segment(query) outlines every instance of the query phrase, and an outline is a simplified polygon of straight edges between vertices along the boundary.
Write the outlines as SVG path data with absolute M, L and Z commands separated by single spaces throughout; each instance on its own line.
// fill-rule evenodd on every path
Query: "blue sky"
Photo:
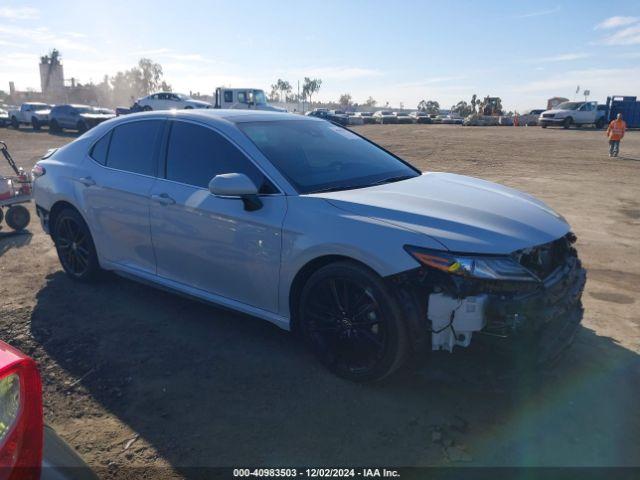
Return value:
M 604 101 L 608 94 L 640 95 L 640 4 L 639 0 L 593 1 L 443 1 L 307 0 L 267 2 L 253 1 L 101 1 L 26 1 L 0 0 L 0 89 L 8 90 L 8 80 L 14 80 L 18 89 L 39 88 L 38 57 L 54 47 L 61 51 L 66 77 L 85 82 L 131 67 L 143 55 L 163 64 L 166 79 L 176 91 L 212 93 L 216 86 L 248 86 L 266 89 L 279 77 L 294 84 L 306 76 L 323 78 L 319 99 L 337 99 L 341 93 L 349 93 L 360 103 L 371 95 L 381 104 L 414 106 L 422 99 L 436 99 L 444 108 L 462 99 L 469 100 L 472 94 L 501 96 L 505 107 L 518 110 L 545 106 L 547 98 L 558 95 L 573 98 L 577 86 L 590 89 L 592 98 Z

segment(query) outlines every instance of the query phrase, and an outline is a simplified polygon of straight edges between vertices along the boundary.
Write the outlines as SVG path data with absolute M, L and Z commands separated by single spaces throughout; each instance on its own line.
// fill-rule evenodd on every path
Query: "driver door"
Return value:
M 207 126 L 193 122 L 176 120 L 172 124 L 167 145 L 164 172 L 151 189 L 151 208 L 150 212 L 151 232 L 159 276 L 206 293 L 219 296 L 272 312 L 277 312 L 282 226 L 286 210 L 286 199 L 265 176 L 239 149 L 220 133 Z M 262 208 L 254 211 L 246 210 L 242 199 L 216 196 L 209 192 L 208 185 L 213 176 L 225 173 L 244 173 L 258 186 L 262 186 Z

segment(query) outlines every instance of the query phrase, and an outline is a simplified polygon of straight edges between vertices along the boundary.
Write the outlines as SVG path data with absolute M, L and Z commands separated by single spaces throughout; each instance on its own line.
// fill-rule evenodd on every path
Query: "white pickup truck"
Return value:
M 568 101 L 560 104 L 553 109 L 542 112 L 537 122 L 543 129 L 550 125 L 561 126 L 566 129 L 570 128 L 572 125 L 579 126 L 592 124 L 596 126 L 599 130 L 605 126 L 607 109 L 600 109 L 597 101 Z
M 12 126 L 17 129 L 22 125 L 31 125 L 34 130 L 39 130 L 41 126 L 48 124 L 49 116 L 52 106 L 45 103 L 35 102 L 26 102 L 21 105 L 19 109 L 9 111 L 8 115 Z

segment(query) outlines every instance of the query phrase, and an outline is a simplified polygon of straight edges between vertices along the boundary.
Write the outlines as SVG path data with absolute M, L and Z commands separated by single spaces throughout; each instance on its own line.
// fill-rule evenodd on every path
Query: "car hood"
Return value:
M 566 114 L 571 112 L 575 112 L 575 110 L 567 110 L 555 109 L 551 109 L 553 110 L 548 110 L 543 112 L 543 114 L 547 114 L 549 113 L 557 115 L 558 114 L 563 113 L 561 114 Z
M 452 174 L 433 172 L 412 179 L 366 188 L 316 194 L 312 195 L 323 198 L 338 208 L 362 216 L 372 218 L 399 226 L 411 231 L 427 235 L 441 244 L 449 251 L 488 254 L 507 254 L 517 250 L 550 242 L 566 234 L 570 230 L 567 222 L 547 205 L 528 194 L 494 183 L 470 177 Z

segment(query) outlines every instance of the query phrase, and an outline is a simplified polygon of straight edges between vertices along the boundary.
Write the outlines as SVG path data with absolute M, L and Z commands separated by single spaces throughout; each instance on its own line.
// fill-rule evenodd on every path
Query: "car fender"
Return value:
M 441 245 L 428 236 L 410 231 L 402 227 L 371 218 L 354 214 L 337 208 L 324 199 L 310 195 L 288 196 L 288 210 L 284 222 L 283 230 L 279 298 L 279 313 L 286 318 L 290 318 L 290 296 L 297 274 L 309 263 L 322 257 L 335 256 L 350 258 L 365 265 L 382 277 L 386 277 L 419 267 L 418 263 L 406 253 L 402 246 L 409 244 L 432 248 L 442 249 Z

